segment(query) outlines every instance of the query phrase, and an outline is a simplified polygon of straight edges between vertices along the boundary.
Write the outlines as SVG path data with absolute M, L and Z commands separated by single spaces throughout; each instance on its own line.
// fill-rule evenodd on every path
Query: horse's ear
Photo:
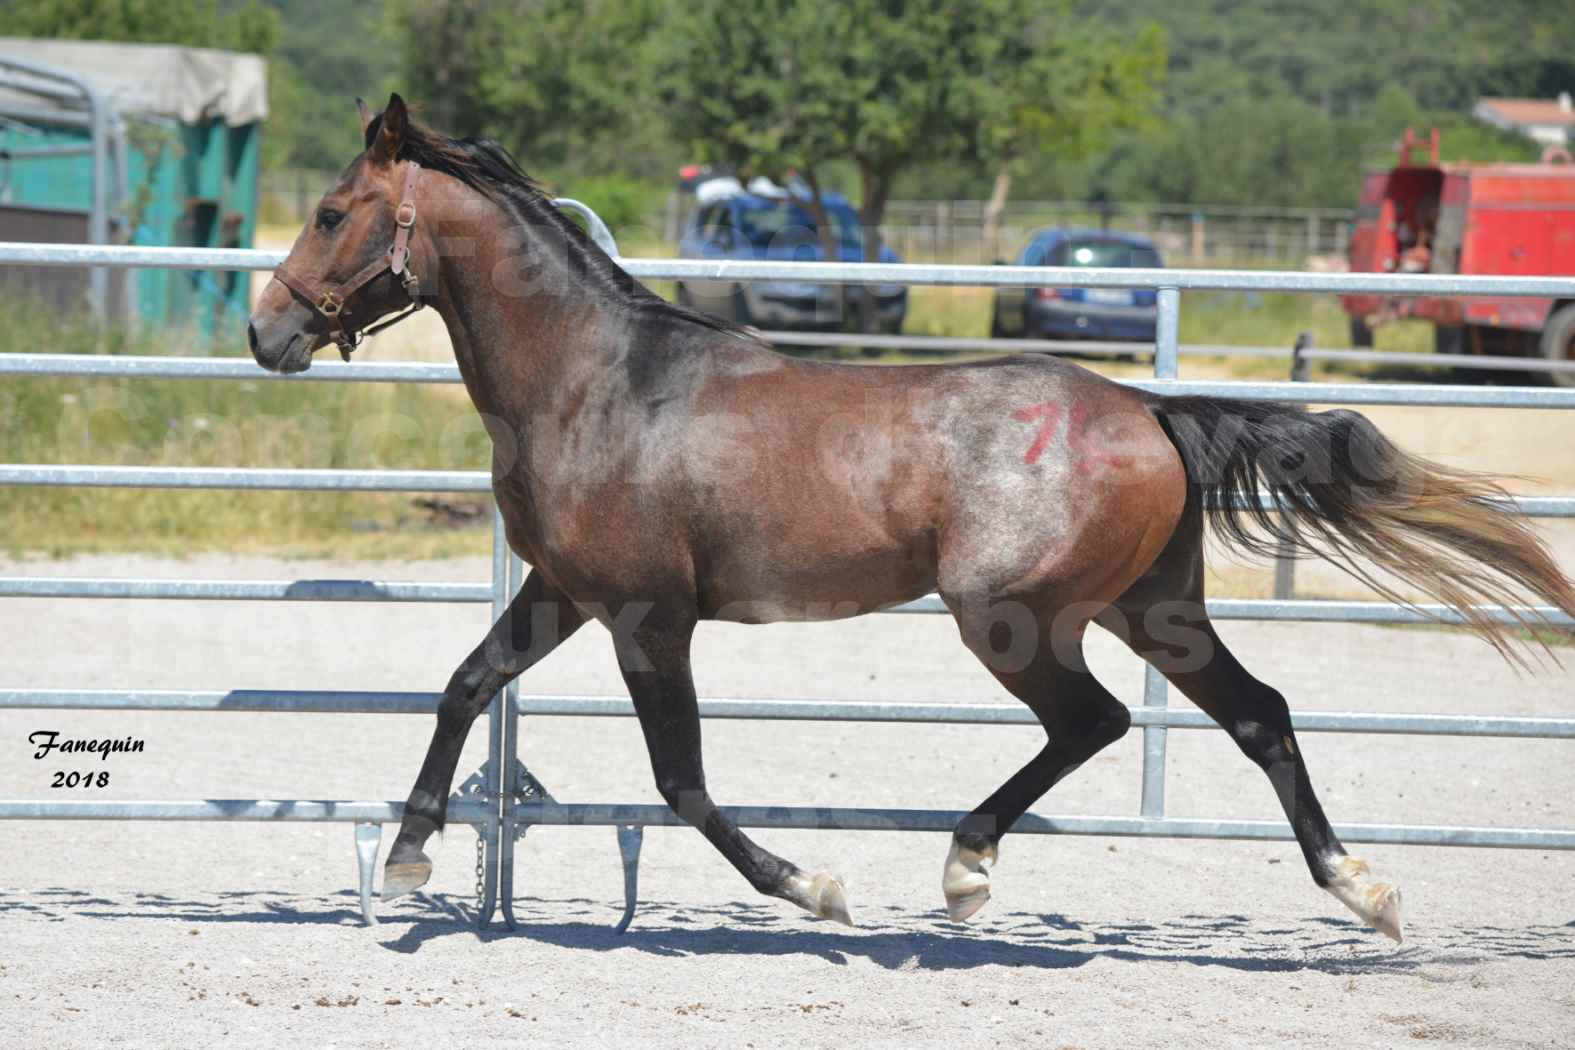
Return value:
M 392 93 L 382 115 L 379 130 L 376 141 L 373 145 L 374 158 L 382 163 L 393 163 L 397 158 L 408 128 L 408 114 L 404 100 L 396 93 Z
M 364 138 L 368 127 L 373 119 L 373 115 L 363 98 L 357 97 L 355 101 L 357 107 L 361 132 Z

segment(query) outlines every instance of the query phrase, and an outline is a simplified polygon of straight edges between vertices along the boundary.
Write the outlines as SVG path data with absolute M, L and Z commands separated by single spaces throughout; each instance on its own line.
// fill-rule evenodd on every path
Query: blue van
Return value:
M 803 201 L 788 194 L 766 196 L 738 191 L 702 204 L 689 218 L 679 242 L 680 258 L 716 260 L 824 261 L 817 225 Z M 837 285 L 778 281 L 755 282 L 687 281 L 678 285 L 678 302 L 739 323 L 766 329 L 803 330 L 837 330 L 858 319 L 864 286 L 848 285 L 841 297 Z M 839 262 L 863 262 L 862 232 L 856 211 L 841 194 L 826 194 L 822 201 L 837 238 Z M 874 288 L 880 330 L 895 333 L 901 330 L 907 307 L 907 287 L 900 285 L 879 285 Z M 878 261 L 892 264 L 901 261 L 895 252 L 883 244 Z

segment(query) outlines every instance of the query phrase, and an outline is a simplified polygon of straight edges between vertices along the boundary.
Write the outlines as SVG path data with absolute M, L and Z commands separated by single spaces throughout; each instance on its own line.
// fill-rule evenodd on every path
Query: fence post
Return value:
M 1163 725 L 1149 725 L 1144 728 L 1143 741 L 1144 745 L 1141 799 L 1141 815 L 1147 819 L 1163 819 L 1165 808 L 1165 780 L 1167 727 Z M 1143 707 L 1163 710 L 1168 704 L 1168 682 L 1153 665 L 1145 664 Z
M 675 247 L 680 237 L 681 218 L 680 214 L 681 204 L 680 195 L 677 191 L 673 191 L 668 194 L 666 205 L 664 228 L 664 244 Z
M 503 689 L 498 702 L 503 712 L 499 763 L 503 771 L 501 794 L 501 820 L 499 826 L 499 896 L 504 922 L 511 931 L 517 926 L 513 912 L 515 856 L 519 834 L 515 819 L 522 787 L 518 751 L 520 720 L 517 707 L 519 685 L 516 677 Z M 523 563 L 504 543 L 504 590 L 511 602 L 522 586 L 524 576 Z
M 1157 292 L 1155 375 L 1156 379 L 1176 379 L 1179 371 L 1179 327 L 1180 293 L 1177 287 L 1160 287 Z
M 504 826 L 500 809 L 507 773 L 503 759 L 502 734 L 507 725 L 503 715 L 504 697 L 501 693 L 493 697 L 488 707 L 488 756 L 485 767 L 486 799 L 494 809 L 494 819 L 484 833 L 484 865 L 478 876 L 482 883 L 477 916 L 477 928 L 485 928 L 490 922 L 497 906 L 501 852 Z M 507 589 L 507 565 L 508 549 L 502 516 L 494 498 L 492 514 L 492 609 L 494 622 L 501 618 L 509 600 Z
M 1295 598 L 1295 552 L 1289 543 L 1282 539 L 1278 543 L 1274 572 L 1273 597 L 1277 600 L 1289 600 Z M 1304 331 L 1298 335 L 1292 347 L 1290 378 L 1292 382 L 1306 382 L 1308 378 L 1308 363 L 1304 353 L 1314 345 L 1314 334 L 1310 331 Z
M 1141 805 L 1141 815 L 1147 819 L 1163 819 L 1164 807 L 1167 726 L 1151 725 L 1144 728 L 1144 742 Z M 1176 379 L 1179 371 L 1179 330 L 1180 290 L 1172 287 L 1161 287 L 1157 293 L 1156 350 L 1154 363 L 1156 379 Z M 1143 706 L 1162 709 L 1168 705 L 1168 682 L 1152 665 L 1145 665 Z

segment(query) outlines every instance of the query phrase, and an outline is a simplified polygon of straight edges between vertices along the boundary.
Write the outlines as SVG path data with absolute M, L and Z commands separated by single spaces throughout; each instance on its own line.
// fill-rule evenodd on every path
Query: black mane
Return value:
M 521 216 L 529 224 L 547 225 L 560 232 L 573 264 L 637 315 L 671 318 L 727 334 L 755 339 L 754 335 L 727 321 L 671 303 L 650 291 L 602 250 L 578 224 L 563 214 L 537 183 L 524 172 L 506 148 L 493 139 L 473 137 L 451 138 L 410 118 L 398 156 L 453 177 Z M 381 113 L 367 125 L 364 144 L 370 148 L 381 128 Z

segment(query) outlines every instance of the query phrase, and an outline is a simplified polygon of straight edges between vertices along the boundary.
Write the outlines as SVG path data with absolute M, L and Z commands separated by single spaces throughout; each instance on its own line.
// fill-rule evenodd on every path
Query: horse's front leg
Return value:
M 701 752 L 701 726 L 689 655 L 693 621 L 680 615 L 676 624 L 638 627 L 629 632 L 614 632 L 617 655 L 645 737 L 658 789 L 664 800 L 678 816 L 700 831 L 759 892 L 791 901 L 814 915 L 851 925 L 843 883 L 827 871 L 811 874 L 758 846 L 718 809 L 707 790 Z
M 569 600 L 547 582 L 537 570 L 530 571 L 521 590 L 482 642 L 453 673 L 438 708 L 436 727 L 424 761 L 408 799 L 400 830 L 386 863 L 382 896 L 386 899 L 417 889 L 429 879 L 433 864 L 421 849 L 432 833 L 444 827 L 447 803 L 459 758 L 472 723 L 499 690 L 552 651 L 582 625 L 585 618 Z

